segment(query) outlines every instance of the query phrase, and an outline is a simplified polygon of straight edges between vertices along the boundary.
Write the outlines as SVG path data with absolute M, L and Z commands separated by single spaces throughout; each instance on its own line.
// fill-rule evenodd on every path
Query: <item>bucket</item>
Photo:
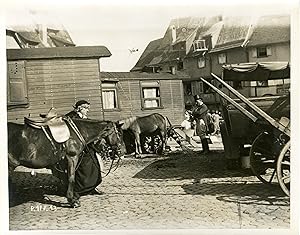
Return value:
M 242 156 L 241 159 L 241 164 L 242 168 L 247 169 L 251 168 L 250 167 L 250 156 Z

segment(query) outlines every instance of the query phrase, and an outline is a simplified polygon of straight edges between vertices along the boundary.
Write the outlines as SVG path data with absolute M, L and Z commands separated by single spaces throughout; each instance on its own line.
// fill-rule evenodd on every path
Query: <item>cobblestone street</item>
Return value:
M 224 156 L 222 152 L 216 150 L 207 157 L 201 156 L 196 152 L 187 154 L 183 152 L 173 152 L 165 156 L 136 159 L 132 157 L 124 158 L 118 169 L 104 178 L 100 188 L 104 195 L 89 195 L 81 197 L 81 207 L 74 209 L 67 208 L 66 198 L 58 193 L 58 180 L 46 170 L 38 172 L 36 176 L 31 176 L 29 169 L 19 168 L 13 175 L 13 181 L 17 186 L 17 193 L 12 195 L 9 212 L 10 230 L 76 230 L 163 229 L 216 229 L 220 228 L 235 229 L 250 229 L 254 228 L 265 229 L 289 228 L 290 222 L 290 202 L 278 185 L 265 185 L 247 171 L 243 170 L 230 171 L 226 169 Z

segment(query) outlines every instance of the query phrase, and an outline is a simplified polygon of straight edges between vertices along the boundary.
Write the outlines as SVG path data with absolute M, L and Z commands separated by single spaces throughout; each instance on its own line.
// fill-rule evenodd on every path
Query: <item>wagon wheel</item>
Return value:
M 251 169 L 258 179 L 264 183 L 271 184 L 277 182 L 275 178 L 276 178 L 276 160 L 279 152 L 278 149 L 279 141 L 273 135 L 267 132 L 261 132 L 256 138 L 252 144 L 250 151 L 250 161 Z
M 147 153 L 155 153 L 160 154 L 162 151 L 162 143 L 161 138 L 159 134 L 153 134 L 155 135 L 145 136 L 144 137 L 142 141 L 142 145 L 143 151 L 145 151 Z
M 161 154 L 163 150 L 162 147 L 162 140 L 160 135 L 158 134 L 156 135 L 155 135 L 151 138 L 153 138 L 153 151 L 157 154 Z
M 152 153 L 152 137 L 150 136 L 145 136 L 141 139 L 142 145 L 142 151 L 146 153 Z
M 289 140 L 285 146 L 284 146 L 279 155 L 277 163 L 277 169 L 276 167 L 278 180 L 280 186 L 284 192 L 287 196 L 290 196 L 290 142 Z

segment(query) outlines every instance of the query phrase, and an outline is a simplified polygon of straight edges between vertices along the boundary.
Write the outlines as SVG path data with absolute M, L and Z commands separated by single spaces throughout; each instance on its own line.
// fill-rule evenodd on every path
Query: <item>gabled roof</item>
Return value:
M 60 27 L 58 29 L 50 28 L 46 26 L 43 27 L 47 36 L 47 42 L 42 40 L 42 33 L 40 25 L 30 25 L 24 26 L 12 26 L 8 27 L 7 31 L 7 35 L 14 37 L 16 41 L 17 41 L 21 48 L 30 47 L 34 47 L 39 48 L 48 47 L 71 46 L 75 46 L 75 45 L 71 38 L 69 34 L 64 28 Z
M 47 28 L 48 40 L 49 42 L 50 40 L 48 39 L 52 39 L 53 43 L 57 46 L 75 46 L 75 45 L 67 30 L 63 29 L 58 30 L 56 29 Z
M 247 46 L 252 46 L 268 44 L 284 42 L 289 42 L 290 40 L 290 16 L 286 15 L 273 15 L 271 16 L 263 16 L 259 18 L 257 23 L 254 28 L 253 31 L 252 35 Z
M 171 21 L 167 30 L 165 34 L 165 36 L 168 35 L 170 39 L 170 41 L 172 41 L 171 34 L 171 26 L 175 26 L 176 30 L 176 41 L 172 44 L 176 44 L 180 42 L 186 41 L 191 34 L 200 27 L 204 24 L 206 19 L 203 17 L 186 17 L 184 18 L 179 18 L 171 20 Z
M 150 42 L 142 55 L 132 70 L 133 71 L 140 70 L 146 66 L 157 66 L 161 63 L 163 63 L 171 61 L 175 61 L 185 56 L 189 51 L 193 41 L 196 37 L 205 32 L 210 28 L 212 24 L 217 22 L 217 17 L 205 18 L 207 17 L 187 17 L 183 18 L 172 19 L 165 33 L 163 38 Z M 175 45 L 181 42 L 187 42 L 185 46 L 188 47 L 178 51 L 172 49 L 172 45 Z M 171 27 L 175 26 L 176 32 L 176 41 L 172 44 L 172 31 Z
M 189 52 L 186 57 L 190 57 L 197 56 L 203 53 L 204 52 L 197 52 L 199 51 L 194 52 L 192 46 L 192 42 L 195 40 L 205 39 L 207 36 L 211 37 L 212 44 L 212 48 L 216 47 L 215 46 L 221 30 L 223 26 L 223 22 L 221 21 L 220 20 L 220 16 L 216 16 L 218 17 L 214 17 L 208 18 L 204 25 L 203 25 L 197 29 L 197 31 L 196 35 L 192 40 L 189 46 Z
M 147 64 L 151 63 L 151 62 L 153 59 L 154 58 L 160 54 L 159 49 L 160 46 L 162 41 L 162 38 L 151 41 L 150 43 L 149 43 L 134 67 L 130 70 L 133 71 L 140 70 Z
M 215 52 L 228 49 L 236 48 L 241 46 L 245 40 L 249 35 L 249 30 L 251 29 L 251 25 L 253 21 L 254 20 L 250 17 L 242 16 L 231 17 L 231 16 L 223 19 L 223 25 L 216 43 L 214 47 L 210 52 Z

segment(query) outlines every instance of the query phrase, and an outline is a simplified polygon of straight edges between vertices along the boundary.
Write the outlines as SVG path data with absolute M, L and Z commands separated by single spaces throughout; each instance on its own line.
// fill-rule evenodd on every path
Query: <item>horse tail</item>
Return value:
M 172 127 L 172 125 L 168 117 L 166 116 L 165 115 L 166 126 L 169 126 L 167 125 L 168 123 L 170 127 L 171 125 Z
M 159 113 L 154 113 L 155 116 L 158 116 L 162 121 L 163 119 L 163 124 L 165 125 L 165 129 L 167 129 L 168 125 L 168 122 L 170 126 L 171 124 L 167 116 L 165 116 Z

